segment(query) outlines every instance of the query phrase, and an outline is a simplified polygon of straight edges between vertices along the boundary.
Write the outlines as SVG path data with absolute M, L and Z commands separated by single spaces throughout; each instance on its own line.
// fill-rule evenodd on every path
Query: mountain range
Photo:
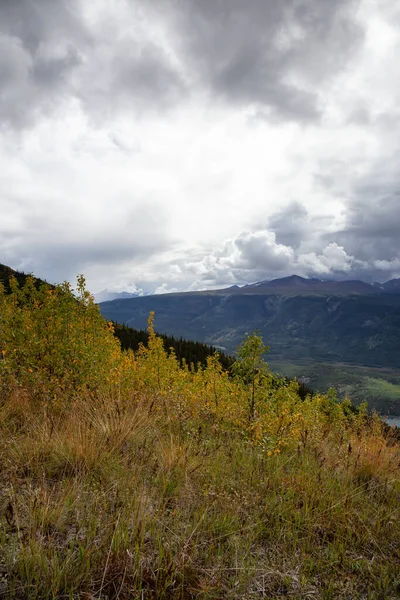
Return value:
M 239 293 L 247 294 L 252 293 L 268 293 L 272 291 L 289 294 L 306 292 L 313 294 L 325 294 L 329 293 L 348 294 L 369 294 L 392 293 L 400 293 L 400 279 L 393 279 L 383 283 L 376 282 L 372 283 L 368 283 L 358 280 L 347 280 L 341 281 L 327 280 L 323 280 L 315 278 L 306 279 L 297 275 L 292 275 L 288 277 L 270 280 L 261 281 L 256 283 L 244 285 L 240 287 L 236 285 L 219 291 L 224 292 L 230 290 Z
M 233 352 L 246 334 L 257 329 L 271 349 L 270 357 L 275 360 L 290 361 L 304 359 L 325 362 L 339 362 L 380 367 L 400 367 L 400 279 L 371 284 L 356 280 L 350 281 L 326 281 L 318 279 L 307 279 L 293 275 L 285 278 L 216 290 L 176 293 L 127 299 L 119 299 L 99 304 L 105 317 L 135 328 L 144 328 L 150 311 L 154 309 L 156 329 L 169 335 L 181 336 L 221 347 L 228 352 Z

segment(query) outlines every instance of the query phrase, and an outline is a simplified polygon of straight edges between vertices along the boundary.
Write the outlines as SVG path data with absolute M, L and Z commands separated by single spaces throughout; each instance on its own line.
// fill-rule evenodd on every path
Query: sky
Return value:
M 385 281 L 400 275 L 400 2 L 393 0 L 0 0 L 0 262 L 53 282 L 72 281 L 83 272 L 91 292 L 107 289 L 158 293 L 239 285 L 295 274 L 307 277 Z

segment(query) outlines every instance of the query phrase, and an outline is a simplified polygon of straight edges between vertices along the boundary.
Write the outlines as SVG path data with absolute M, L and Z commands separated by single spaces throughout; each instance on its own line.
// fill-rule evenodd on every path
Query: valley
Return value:
M 343 363 L 328 363 L 312 361 L 285 362 L 269 360 L 270 367 L 273 371 L 286 377 L 295 378 L 317 392 L 325 391 L 331 387 L 336 388 L 339 398 L 350 397 L 354 404 L 358 405 L 362 402 L 367 402 L 369 407 L 375 409 L 383 416 L 390 415 L 396 416 L 400 414 L 400 369 L 375 368 Z

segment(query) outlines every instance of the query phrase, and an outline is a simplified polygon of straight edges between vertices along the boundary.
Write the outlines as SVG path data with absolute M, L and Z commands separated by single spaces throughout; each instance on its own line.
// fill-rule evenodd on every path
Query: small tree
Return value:
M 266 379 L 271 374 L 268 365 L 263 358 L 263 354 L 271 349 L 264 344 L 262 338 L 256 331 L 247 336 L 237 349 L 236 354 L 237 359 L 232 368 L 234 374 L 242 380 L 246 385 L 250 386 L 249 419 L 251 421 L 255 419 L 256 397 L 256 392 L 262 381 Z

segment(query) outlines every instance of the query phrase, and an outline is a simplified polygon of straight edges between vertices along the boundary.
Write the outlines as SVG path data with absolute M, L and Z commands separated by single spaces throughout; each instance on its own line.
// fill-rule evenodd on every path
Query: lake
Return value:
M 384 420 L 385 421 L 391 426 L 393 426 L 400 427 L 400 416 L 392 416 L 388 417 L 385 417 Z

